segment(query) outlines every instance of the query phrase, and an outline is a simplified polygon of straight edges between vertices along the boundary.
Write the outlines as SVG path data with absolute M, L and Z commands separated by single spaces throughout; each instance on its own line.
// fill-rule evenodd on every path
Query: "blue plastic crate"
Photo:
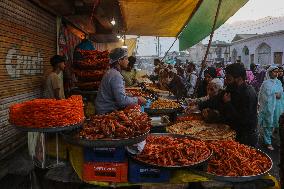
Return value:
M 126 160 L 126 152 L 124 147 L 120 147 L 118 148 L 84 148 L 84 162 L 125 162 Z
M 128 181 L 134 183 L 142 183 L 140 182 L 149 183 L 157 183 L 168 182 L 170 179 L 171 173 L 169 170 L 156 168 L 151 167 L 143 165 L 144 164 L 137 163 L 133 161 L 129 161 L 128 172 Z

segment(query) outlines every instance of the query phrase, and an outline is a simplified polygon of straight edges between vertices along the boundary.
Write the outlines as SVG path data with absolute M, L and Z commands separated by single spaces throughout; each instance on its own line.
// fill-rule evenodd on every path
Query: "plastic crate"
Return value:
M 163 169 L 155 168 L 138 163 L 137 163 L 133 161 L 129 161 L 128 174 L 129 172 L 128 180 L 129 182 L 136 183 L 142 183 L 140 182 L 149 183 L 157 183 L 168 182 L 170 179 L 171 173 L 169 170 Z
M 126 160 L 126 151 L 124 147 L 120 147 L 118 148 L 84 148 L 84 162 L 125 162 Z
M 98 162 L 94 163 L 84 163 L 83 168 L 83 179 L 86 181 L 93 181 L 112 182 L 127 182 L 128 163 L 105 163 Z

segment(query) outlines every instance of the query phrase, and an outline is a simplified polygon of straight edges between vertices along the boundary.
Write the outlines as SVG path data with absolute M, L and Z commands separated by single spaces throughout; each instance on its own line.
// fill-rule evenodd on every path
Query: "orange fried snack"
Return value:
M 103 115 L 97 115 L 91 116 L 90 121 L 85 123 L 82 130 L 80 132 L 78 136 L 89 140 L 104 139 L 109 139 L 113 138 L 122 139 L 134 137 L 145 133 L 149 131 L 151 126 L 149 116 L 145 113 L 140 111 L 140 107 L 132 106 L 134 107 L 127 108 L 122 111 L 116 111 L 109 114 Z
M 74 95 L 67 99 L 60 100 L 52 99 L 36 99 L 29 101 L 12 105 L 10 108 L 9 117 L 9 121 L 11 124 L 26 127 L 39 128 L 60 127 L 74 124 L 82 122 L 84 118 L 83 104 L 82 97 L 78 95 Z
M 143 162 L 156 165 L 163 166 L 190 166 L 207 159 L 211 153 L 205 142 L 197 140 L 191 140 L 187 138 L 176 138 L 169 136 L 148 136 L 146 141 L 146 145 L 141 153 L 136 156 L 135 158 Z
M 260 174 L 265 172 L 271 167 L 272 163 L 270 159 L 262 153 L 250 147 L 231 140 L 225 140 L 223 141 L 217 141 L 209 143 L 210 148 L 214 151 L 214 155 L 210 159 L 207 171 L 210 173 L 221 176 L 252 176 Z

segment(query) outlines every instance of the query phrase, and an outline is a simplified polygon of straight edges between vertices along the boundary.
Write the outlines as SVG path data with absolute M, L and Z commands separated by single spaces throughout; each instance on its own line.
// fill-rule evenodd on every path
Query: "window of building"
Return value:
M 253 64 L 254 64 L 254 54 L 251 54 L 250 57 L 250 63 Z
M 276 64 L 278 64 L 282 65 L 282 62 L 283 52 L 274 52 L 274 63 Z

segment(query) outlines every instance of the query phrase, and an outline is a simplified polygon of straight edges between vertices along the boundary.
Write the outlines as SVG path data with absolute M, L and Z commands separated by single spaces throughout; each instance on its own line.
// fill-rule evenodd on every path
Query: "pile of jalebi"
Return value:
M 74 66 L 84 69 L 107 69 L 109 66 L 109 58 L 104 58 L 102 59 L 93 60 L 91 59 L 86 59 L 79 61 L 74 62 Z
M 108 58 L 109 52 L 107 51 L 90 50 L 83 50 L 79 49 L 81 50 L 77 50 L 83 58 L 98 59 L 104 58 Z
M 75 75 L 77 76 L 80 81 L 85 81 L 83 80 L 92 81 L 100 81 L 102 78 L 105 72 L 105 70 L 88 70 L 90 71 L 82 70 L 74 70 Z
M 83 125 L 83 129 L 80 131 L 79 136 L 89 140 L 118 138 L 118 139 L 134 137 L 145 133 L 149 131 L 151 126 L 149 116 L 148 118 L 147 114 L 140 111 L 139 107 L 133 107 L 131 108 L 127 108 L 123 111 L 116 111 L 109 114 L 103 115 L 97 115 L 91 116 L 90 120 Z
M 67 99 L 60 100 L 52 99 L 36 99 L 29 101 L 12 105 L 10 108 L 9 117 L 9 122 L 14 125 L 26 127 L 39 128 L 59 127 L 71 125 L 82 122 L 84 119 L 83 102 L 81 96 L 74 95 Z
M 94 90 L 98 89 L 99 84 L 102 79 L 104 74 L 107 70 L 109 66 L 109 56 L 108 58 L 109 53 L 108 51 L 86 50 L 75 50 L 77 51 L 75 52 L 79 54 L 78 56 L 79 58 L 74 60 L 74 64 L 72 64 L 73 68 L 72 70 L 78 81 L 75 85 L 82 90 Z M 100 82 L 98 83 L 91 83 L 93 82 Z
M 271 168 L 272 164 L 271 160 L 264 154 L 257 150 L 250 147 L 231 140 L 225 140 L 223 141 L 217 141 L 209 143 L 210 148 L 214 151 L 214 155 L 210 159 L 207 171 L 210 173 L 221 176 L 252 176 L 257 175 L 263 173 L 267 171 Z
M 200 114 L 190 114 L 192 115 L 182 116 L 178 116 L 177 118 L 177 122 L 189 121 L 196 120 L 202 120 L 202 115 Z
M 182 107 L 179 105 L 181 104 L 179 104 L 176 102 L 171 100 L 159 98 L 158 100 L 154 101 L 151 105 L 151 109 L 173 109 Z
M 187 138 L 176 138 L 169 136 L 148 136 L 146 141 L 146 145 L 141 153 L 134 157 L 143 162 L 150 164 L 162 166 L 187 166 L 194 165 L 204 160 L 208 159 L 211 154 L 210 150 L 207 146 L 205 142 L 197 140 L 191 140 Z

